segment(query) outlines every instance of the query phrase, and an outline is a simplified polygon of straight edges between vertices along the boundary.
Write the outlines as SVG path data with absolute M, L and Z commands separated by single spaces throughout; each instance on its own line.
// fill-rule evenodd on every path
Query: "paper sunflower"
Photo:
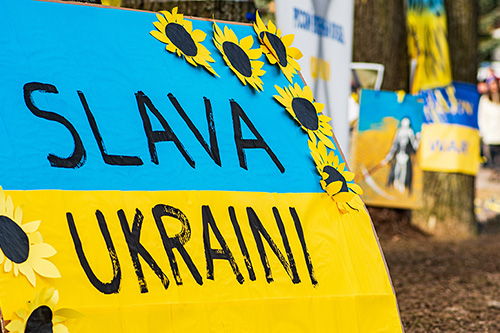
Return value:
M 345 169 L 345 163 L 340 163 L 339 158 L 333 151 L 328 152 L 326 147 L 323 142 L 319 141 L 316 145 L 316 140 L 308 142 L 311 154 L 315 162 L 317 170 L 322 177 L 320 183 L 322 187 L 337 204 L 337 205 L 342 212 L 346 212 L 350 209 L 359 210 L 359 207 L 362 203 L 358 195 L 362 195 L 363 192 L 360 186 L 352 182 L 355 174 Z
M 296 82 L 294 86 L 290 86 L 283 89 L 276 85 L 274 86 L 280 95 L 274 95 L 274 98 L 282 105 L 283 105 L 293 118 L 300 124 L 302 129 L 306 131 L 312 141 L 315 141 L 314 135 L 316 136 L 328 147 L 332 149 L 336 149 L 330 138 L 333 134 L 331 125 L 328 123 L 331 119 L 331 118 L 321 113 L 325 104 L 314 102 L 313 95 L 311 89 L 307 86 L 302 90 Z
M 271 64 L 278 64 L 286 78 L 292 83 L 292 76 L 302 69 L 296 60 L 300 59 L 303 56 L 300 50 L 294 47 L 291 47 L 295 36 L 291 34 L 281 37 L 281 29 L 276 29 L 276 26 L 269 20 L 267 26 L 264 24 L 257 11 L 256 20 L 254 24 L 254 29 L 260 41 L 262 50 Z
M 179 56 L 183 55 L 187 62 L 194 66 L 201 65 L 214 75 L 219 76 L 207 62 L 216 62 L 211 58 L 210 53 L 201 43 L 205 40 L 207 34 L 200 30 L 193 30 L 192 26 L 192 22 L 188 20 L 184 20 L 183 14 L 177 14 L 177 7 L 174 7 L 171 13 L 167 11 L 160 11 L 160 14 L 157 14 L 158 21 L 153 23 L 158 30 L 154 30 L 150 32 L 153 37 L 166 44 L 166 50 L 170 52 L 175 53 Z
M 27 302 L 27 306 L 15 312 L 15 315 L 20 318 L 11 321 L 6 327 L 9 332 L 28 333 L 42 332 L 65 333 L 69 333 L 68 329 L 64 324 L 65 321 L 70 318 L 78 318 L 84 316 L 79 312 L 73 309 L 65 308 L 59 309 L 54 311 L 54 308 L 58 302 L 59 298 L 58 291 L 53 288 L 49 288 L 45 293 L 45 289 L 42 290 L 39 295 L 35 294 L 34 300 Z
M 245 86 L 247 82 L 258 91 L 263 89 L 263 83 L 260 77 L 266 72 L 261 69 L 265 63 L 256 60 L 262 55 L 261 49 L 251 49 L 253 42 L 253 36 L 247 36 L 239 41 L 234 32 L 225 25 L 223 33 L 214 22 L 214 44 L 221 53 L 225 62 Z
M 34 221 L 22 224 L 22 217 L 23 213 L 21 207 L 14 208 L 13 201 L 9 195 L 5 200 L 5 195 L 3 190 L 0 186 L 0 265 L 3 264 L 3 269 L 5 273 L 13 272 L 16 278 L 20 273 L 25 276 L 32 285 L 36 287 L 36 281 L 35 272 L 43 277 L 56 278 L 60 277 L 60 273 L 54 264 L 44 258 L 52 257 L 57 252 L 51 245 L 44 243 L 41 234 L 37 230 L 41 221 Z

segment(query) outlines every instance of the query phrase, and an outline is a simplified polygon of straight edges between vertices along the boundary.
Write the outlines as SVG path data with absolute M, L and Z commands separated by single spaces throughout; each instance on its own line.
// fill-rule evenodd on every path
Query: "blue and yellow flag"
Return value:
M 293 65 L 300 52 L 292 47 L 293 36 L 284 36 L 270 23 L 256 27 L 186 18 L 176 10 L 153 13 L 43 1 L 20 0 L 2 3 L 0 13 L 0 102 L 0 186 L 0 304 L 10 332 L 40 331 L 69 332 L 299 332 L 344 332 L 401 331 L 396 299 L 370 219 L 360 198 L 361 188 L 353 182 L 354 174 L 348 170 L 321 103 L 315 101 L 309 88 L 303 84 Z
M 427 171 L 446 172 L 455 172 L 473 175 L 477 174 L 480 162 L 480 139 L 477 116 L 479 100 L 479 95 L 474 85 L 460 82 L 453 82 L 453 84 L 443 88 L 422 91 L 418 96 L 424 100 L 424 111 L 426 124 L 422 127 L 422 169 Z

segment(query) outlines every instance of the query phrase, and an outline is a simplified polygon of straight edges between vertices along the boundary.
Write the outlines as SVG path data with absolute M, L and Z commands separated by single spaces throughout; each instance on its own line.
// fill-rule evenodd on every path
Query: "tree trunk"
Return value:
M 415 212 L 412 221 L 421 228 L 434 235 L 441 237 L 468 237 L 476 234 L 477 230 L 474 212 L 475 182 L 475 176 L 453 173 L 424 172 L 423 177 L 423 205 L 423 209 Z M 476 84 L 478 37 L 477 33 L 478 21 L 478 5 L 476 0 L 445 0 L 448 26 L 448 39 L 453 80 Z
M 355 0 L 353 55 L 353 62 L 370 62 L 381 63 L 386 67 L 382 89 L 389 90 L 409 90 L 409 59 L 407 53 L 407 34 L 405 4 L 406 0 L 383 0 L 377 1 Z M 469 175 L 431 172 L 424 172 L 423 209 L 412 212 L 412 222 L 426 231 L 439 236 L 469 236 L 475 233 L 474 201 L 475 177 Z M 478 9 L 477 0 L 445 0 L 448 20 L 448 38 L 452 70 L 453 80 L 475 83 L 477 64 L 477 29 Z M 403 219 L 409 212 L 402 210 L 395 210 L 397 216 Z M 373 215 L 377 214 L 377 210 L 371 210 Z
M 130 8 L 152 11 L 166 10 L 171 11 L 174 7 L 178 7 L 179 13 L 182 13 L 187 16 L 191 16 L 207 18 L 214 18 L 219 20 L 223 20 L 250 23 L 246 17 L 247 12 L 255 13 L 255 6 L 254 1 L 234 1 L 212 0 L 202 1 L 166 0 L 122 0 L 122 6 Z
M 408 91 L 409 87 L 409 60 L 407 52 L 407 39 L 406 18 L 404 0 L 383 0 L 377 1 L 359 0 L 355 0 L 355 5 L 353 37 L 353 62 L 367 62 L 380 63 L 384 65 L 385 70 L 382 89 L 387 90 L 403 90 Z

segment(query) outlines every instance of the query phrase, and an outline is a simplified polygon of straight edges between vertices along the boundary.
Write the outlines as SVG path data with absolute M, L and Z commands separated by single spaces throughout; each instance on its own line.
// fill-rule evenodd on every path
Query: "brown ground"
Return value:
M 410 225 L 410 217 L 408 212 L 395 210 L 369 208 L 378 233 L 396 293 L 400 309 L 401 317 L 406 332 L 500 332 L 500 232 L 500 212 L 491 211 L 496 209 L 494 203 L 500 203 L 500 182 L 494 186 L 487 182 L 488 178 L 483 171 L 478 177 L 477 187 L 478 191 L 478 212 L 482 234 L 474 239 L 455 241 L 440 241 L 426 235 Z M 494 204 L 484 205 L 485 201 Z

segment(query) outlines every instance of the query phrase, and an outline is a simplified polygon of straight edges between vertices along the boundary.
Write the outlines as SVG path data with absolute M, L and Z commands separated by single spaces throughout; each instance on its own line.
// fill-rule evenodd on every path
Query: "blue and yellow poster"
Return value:
M 302 83 L 295 64 L 301 53 L 293 45 L 293 35 L 282 36 L 273 24 L 259 20 L 252 26 L 186 18 L 176 10 L 154 13 L 44 1 L 21 0 L 2 3 L 0 14 L 0 101 L 0 187 L 0 306 L 9 332 L 327 332 L 402 332 L 394 291 L 368 214 L 359 195 L 364 192 L 355 182 L 334 139 L 328 117 L 321 114 L 324 105 L 314 100 L 310 89 Z
M 425 90 L 444 87 L 451 84 L 452 80 L 449 52 L 447 37 L 447 23 L 445 5 L 443 0 L 407 0 L 408 49 L 412 64 L 411 93 L 415 94 L 422 90 Z
M 473 175 L 477 174 L 480 162 L 480 138 L 477 119 L 479 99 L 476 86 L 471 84 L 459 82 L 453 82 L 453 84 L 443 88 L 424 90 L 418 95 L 424 102 L 425 123 L 422 130 L 422 169 L 427 171 L 444 172 L 455 172 Z
M 423 105 L 413 96 L 399 92 L 362 90 L 360 101 L 360 113 L 354 160 L 355 181 L 363 188 L 363 200 L 368 204 L 376 206 L 403 208 L 415 208 L 421 206 L 422 182 L 422 175 L 420 155 L 421 133 L 423 118 Z

